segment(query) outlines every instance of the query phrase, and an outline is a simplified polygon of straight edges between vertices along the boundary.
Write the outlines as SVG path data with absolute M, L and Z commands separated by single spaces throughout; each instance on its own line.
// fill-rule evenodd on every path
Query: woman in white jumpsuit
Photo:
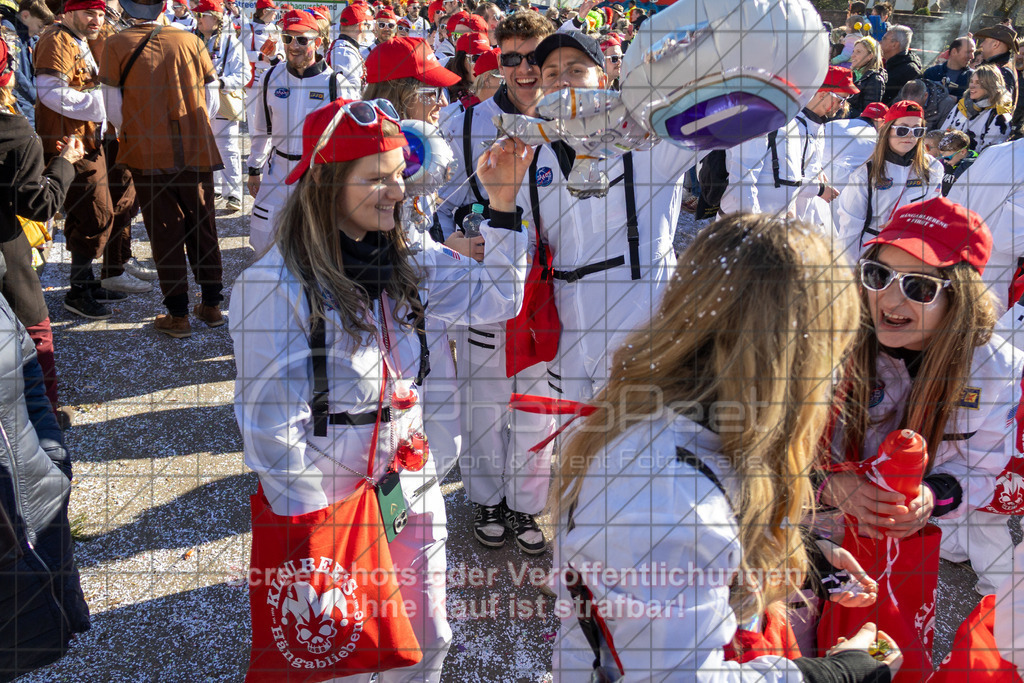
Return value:
M 513 195 L 503 189 L 516 187 L 529 162 L 515 159 L 527 149 L 508 140 L 486 156 L 480 176 L 500 197 L 498 211 L 482 229 L 488 246 L 482 265 L 428 240 L 414 258 L 396 218 L 396 206 L 403 198 L 404 143 L 393 109 L 386 101 L 364 102 L 338 100 L 308 116 L 304 128 L 304 154 L 288 182 L 298 182 L 282 214 L 276 244 L 240 277 L 234 289 L 231 328 L 237 361 L 236 414 L 243 437 L 246 464 L 256 471 L 274 513 L 291 516 L 322 509 L 348 497 L 363 479 L 375 420 L 381 421 L 374 478 L 378 482 L 393 461 L 399 428 L 391 419 L 394 409 L 387 398 L 378 418 L 378 396 L 392 397 L 397 381 L 404 385 L 424 372 L 421 334 L 424 313 L 449 322 L 489 322 L 514 316 L 522 301 L 521 281 L 525 278 L 527 238 L 519 229 Z M 421 471 L 401 470 L 400 479 L 408 511 L 408 524 L 389 545 L 414 630 L 424 654 L 420 664 L 383 673 L 379 681 L 437 681 L 452 636 L 445 612 L 445 509 L 430 459 Z M 313 386 L 310 343 L 311 307 L 325 312 L 329 423 L 325 436 L 316 436 L 312 418 Z
M 799 529 L 783 520 L 800 519 L 812 500 L 812 486 L 806 475 L 826 421 L 832 374 L 853 338 L 859 303 L 844 282 L 845 265 L 814 226 L 767 215 L 732 214 L 702 231 L 683 255 L 651 324 L 639 327 L 616 353 L 611 378 L 594 403 L 598 408 L 575 433 L 561 457 L 561 476 L 554 487 L 560 519 L 556 561 L 563 578 L 559 586 L 561 626 L 553 660 L 556 681 L 836 681 L 887 680 L 900 663 L 898 653 L 879 664 L 864 651 L 876 634 L 873 624 L 831 651 L 829 657 L 795 659 L 768 654 L 740 664 L 725 654 L 740 628 L 753 631 L 767 606 L 798 590 L 809 568 Z M 606 610 L 593 648 L 584 633 L 590 628 L 584 593 L 578 616 L 570 597 L 584 592 L 571 578 L 573 570 L 589 592 L 591 610 Z M 860 572 L 857 579 L 870 594 L 871 582 Z M 761 591 L 750 582 L 761 578 Z
M 857 462 L 874 456 L 884 438 L 894 429 L 912 429 L 923 436 L 928 445 L 929 461 L 919 497 L 904 507 L 902 494 L 883 491 L 858 473 L 835 473 L 821 483 L 821 503 L 836 507 L 859 522 L 860 535 L 877 535 L 871 527 L 879 527 L 892 538 L 904 538 L 936 519 L 943 531 L 939 556 L 955 562 L 971 560 L 983 593 L 991 593 L 1011 566 L 1013 546 L 1004 516 L 974 511 L 992 501 L 997 479 L 1013 454 L 1013 420 L 1020 398 L 1020 362 L 1014 361 L 1012 347 L 993 331 L 996 320 L 994 302 L 981 278 L 993 244 L 990 231 L 977 215 L 943 197 L 901 208 L 863 255 L 859 270 L 861 287 L 870 318 L 852 352 L 840 426 L 833 441 L 833 460 Z
M 899 207 L 941 194 L 941 185 L 944 171 L 940 162 L 925 153 L 923 136 L 925 131 L 924 112 L 916 102 L 900 101 L 890 107 L 879 130 L 875 151 L 867 163 L 854 171 L 850 176 L 838 199 L 838 228 L 840 243 L 850 261 L 855 261 L 862 250 L 862 245 L 876 235 Z

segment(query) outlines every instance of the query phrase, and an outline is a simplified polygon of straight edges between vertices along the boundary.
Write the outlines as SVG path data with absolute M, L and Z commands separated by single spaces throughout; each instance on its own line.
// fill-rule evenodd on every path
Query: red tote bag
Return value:
M 523 304 L 519 314 L 506 322 L 506 377 L 512 377 L 519 372 L 536 364 L 553 360 L 557 353 L 561 327 L 554 296 L 554 288 L 549 247 L 540 239 L 539 226 L 535 226 L 537 248 L 525 283 Z
M 821 656 L 841 637 L 852 638 L 865 623 L 871 621 L 895 639 L 904 656 L 904 662 L 893 682 L 898 683 L 925 681 L 933 671 L 931 656 L 935 614 L 935 598 L 938 580 L 940 529 L 932 524 L 913 535 L 889 544 L 887 538 L 875 539 L 857 536 L 855 523 L 848 519 L 848 525 L 842 547 L 851 552 L 863 568 L 878 584 L 878 598 L 874 605 L 861 608 L 847 608 L 832 602 L 825 602 L 817 631 L 819 652 Z
M 929 679 L 929 683 L 1023 683 L 1015 666 L 1001 657 L 994 635 L 995 615 L 995 595 L 989 595 L 984 598 L 957 630 L 952 649 L 933 676 Z M 1013 618 L 1012 614 L 1002 618 Z M 1013 609 L 1006 605 L 1005 610 Z

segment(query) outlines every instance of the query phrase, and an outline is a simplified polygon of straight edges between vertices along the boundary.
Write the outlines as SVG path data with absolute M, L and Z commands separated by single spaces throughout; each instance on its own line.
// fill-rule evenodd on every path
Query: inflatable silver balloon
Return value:
M 451 179 L 454 167 L 454 154 L 450 146 L 438 128 L 427 122 L 415 120 L 402 120 L 400 125 L 408 143 L 404 149 L 406 167 L 403 177 L 405 185 L 405 198 L 400 208 L 400 217 L 403 225 L 419 232 L 428 232 L 432 224 L 432 217 L 426 214 L 420 205 L 420 198 L 430 196 L 437 192 Z
M 695 150 L 725 149 L 782 127 L 804 107 L 823 82 L 828 66 L 828 44 L 820 16 L 808 0 L 679 0 L 644 23 L 625 54 L 620 81 L 621 92 L 566 90 L 544 96 L 537 110 L 542 119 L 503 114 L 494 118 L 499 130 L 535 145 L 559 138 L 577 150 L 578 159 L 569 180 L 569 190 L 580 197 L 606 194 L 607 183 L 598 161 L 629 151 L 646 149 L 661 140 Z

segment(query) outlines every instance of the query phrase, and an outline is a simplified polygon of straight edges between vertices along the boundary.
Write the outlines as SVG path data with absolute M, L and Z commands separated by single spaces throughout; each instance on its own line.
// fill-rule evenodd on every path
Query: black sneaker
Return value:
M 127 293 L 108 289 L 100 286 L 92 289 L 91 292 L 96 301 L 102 303 L 117 303 L 125 300 L 129 297 Z
M 505 543 L 505 529 L 500 512 L 503 505 L 489 506 L 474 504 L 474 513 L 473 528 L 476 539 L 484 546 L 494 548 L 502 548 Z
M 525 553 L 534 555 L 543 553 L 548 548 L 543 534 L 533 515 L 512 510 L 503 502 L 501 512 L 505 526 L 511 531 L 520 549 Z
M 65 296 L 64 305 L 65 309 L 83 317 L 96 320 L 103 320 L 112 317 L 112 312 L 108 307 L 97 301 L 93 294 L 94 290 L 84 289 L 73 289 Z

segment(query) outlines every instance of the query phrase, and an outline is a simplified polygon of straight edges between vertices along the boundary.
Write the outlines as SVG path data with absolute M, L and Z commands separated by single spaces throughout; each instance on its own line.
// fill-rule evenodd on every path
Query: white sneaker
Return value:
M 157 270 L 143 265 L 133 256 L 123 266 L 125 271 L 133 277 L 140 280 L 151 281 L 157 280 L 159 276 Z
M 101 284 L 104 289 L 129 293 L 143 293 L 151 291 L 153 287 L 151 283 L 143 281 L 132 276 L 127 271 L 116 277 L 110 277 L 102 279 Z

